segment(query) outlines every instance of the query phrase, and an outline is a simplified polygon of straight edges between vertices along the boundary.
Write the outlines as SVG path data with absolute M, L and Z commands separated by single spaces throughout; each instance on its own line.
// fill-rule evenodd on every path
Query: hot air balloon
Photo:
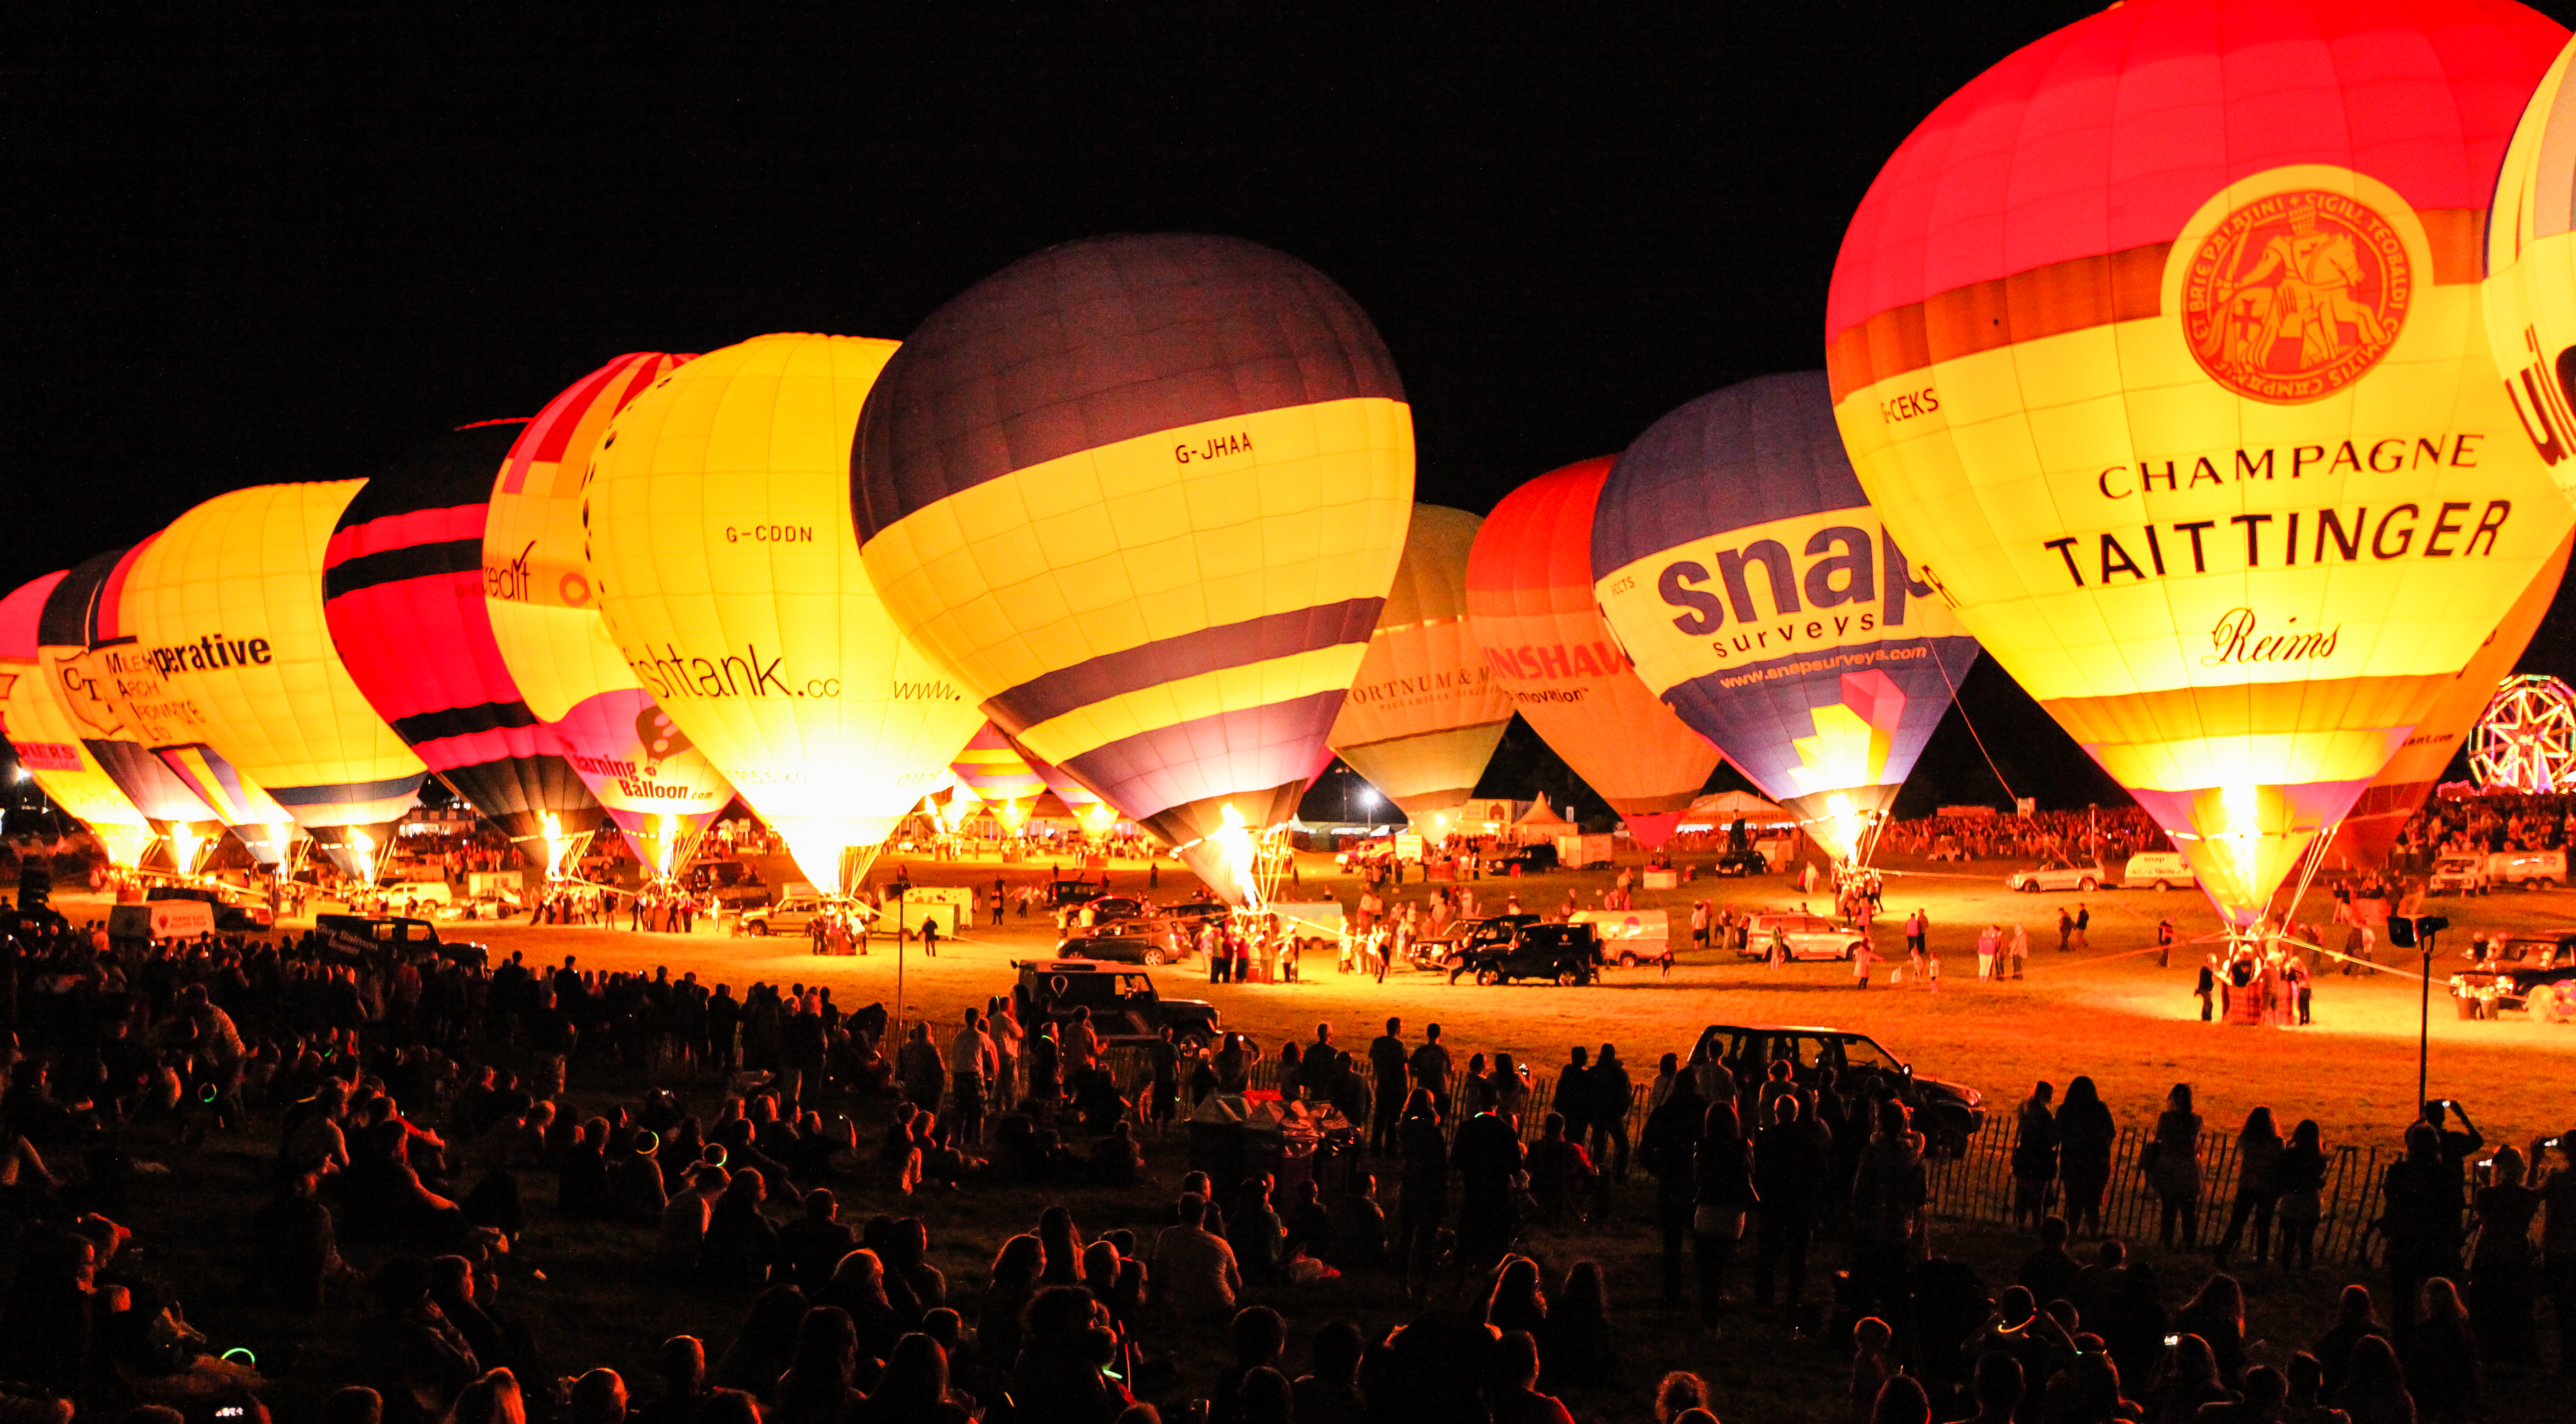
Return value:
M 1597 500 L 1613 465 L 1613 457 L 1597 457 L 1541 475 L 1508 494 L 1484 522 L 1471 550 L 1467 578 L 1471 633 L 1514 708 L 1583 781 L 1623 817 L 1633 838 L 1650 848 L 1662 846 L 1718 765 L 1719 751 L 1647 690 L 1603 620 L 1594 593 L 1591 549 Z
M 135 640 L 128 652 L 150 664 L 165 682 L 163 735 L 210 747 L 275 799 L 346 874 L 371 880 L 394 821 L 413 804 L 426 767 L 371 707 L 342 663 L 324 618 L 323 565 L 334 527 L 364 481 L 263 485 L 218 496 L 188 511 L 137 552 L 122 574 L 119 635 Z
M 2250 932 L 2276 886 L 2376 777 L 2549 557 L 2564 529 L 2531 516 L 2550 486 L 2496 380 L 2478 307 L 2478 219 L 2520 103 L 2565 36 L 2544 18 L 2502 0 L 2427 5 L 2388 0 L 2136 0 L 2077 22 L 2012 55 L 1942 104 L 1886 163 L 1849 227 L 1828 294 L 1828 364 L 1838 421 L 1861 482 L 1925 582 L 1942 591 L 1970 632 L 2169 833 L 2228 922 Z
M 215 810 L 140 740 L 142 732 L 129 721 L 130 705 L 118 690 L 118 672 L 107 650 L 92 646 L 99 607 L 116 603 L 117 576 L 128 549 L 95 555 L 67 572 L 46 594 L 38 619 L 39 663 L 60 706 L 70 714 L 84 748 L 157 834 L 167 838 L 173 867 L 184 872 L 196 869 L 202 852 L 220 840 L 224 827 Z
M 51 800 L 91 830 L 116 866 L 134 867 L 155 833 L 81 741 L 81 730 L 54 692 L 54 681 L 41 663 L 38 624 L 46 599 L 66 575 L 59 570 L 36 579 L 0 599 L 0 736 L 5 736 L 25 771 Z
M 871 588 L 847 519 L 847 454 L 865 396 L 896 347 L 890 342 L 815 335 L 770 335 L 727 347 L 667 372 L 615 417 L 594 459 L 583 497 L 589 578 L 618 649 L 666 714 L 786 842 L 799 867 L 818 886 L 853 884 L 894 824 L 949 779 L 949 765 L 982 720 L 962 693 L 900 633 Z
M 2561 491 L 2576 499 L 2576 98 L 2567 85 L 2576 41 L 2561 50 L 2528 100 L 2506 153 L 2487 215 L 2484 255 L 2489 272 L 2481 295 L 2489 339 L 2523 435 L 2549 468 Z
M 1510 721 L 1512 706 L 1467 628 L 1466 567 L 1481 519 L 1469 512 L 1418 504 L 1413 512 L 1402 558 L 1361 667 L 1329 736 L 1330 749 L 1410 817 L 1416 827 L 1439 835 L 1449 829 L 1434 818 L 1465 804 Z
M 980 727 L 951 765 L 961 786 L 977 800 L 998 805 L 1020 804 L 1023 810 L 1047 789 L 1047 785 L 1030 763 L 999 729 L 988 722 Z
M 2401 832 L 2428 797 L 2496 693 L 2497 685 L 2513 671 L 2558 593 L 2576 536 L 2563 536 L 2556 551 L 2484 643 L 2440 695 L 2426 715 L 2340 823 L 2329 852 L 2355 869 L 2378 870 Z
M 1864 857 L 1900 786 L 1947 709 L 1977 650 L 1945 604 L 1916 579 L 1865 498 L 1842 450 L 1824 375 L 1806 372 L 1751 380 L 1694 400 L 1656 422 L 1619 457 L 1601 493 L 1590 536 L 1601 611 L 1646 685 L 1768 794 L 1799 814 L 1819 841 L 1840 858 Z
M 1236 238 L 1132 234 L 1072 243 L 1029 256 L 950 301 L 912 335 L 873 394 L 853 460 L 851 502 L 868 568 L 899 623 L 970 690 L 995 724 L 1182 852 L 1213 890 L 1239 902 L 1254 898 L 1252 833 L 1287 820 L 1361 661 L 1402 552 L 1413 476 L 1410 412 L 1391 361 L 1363 312 L 1325 277 L 1292 258 Z
M 734 795 L 731 787 L 644 689 L 611 640 L 592 593 L 582 547 L 581 481 L 613 416 L 654 381 L 687 358 L 654 352 L 619 356 L 556 396 L 517 436 L 493 481 L 482 543 L 486 610 L 500 655 L 527 705 L 557 740 L 567 761 L 643 863 L 670 874 Z
M 88 602 L 85 630 L 92 652 L 92 666 L 102 673 L 93 688 L 128 730 L 230 829 L 259 865 L 272 868 L 287 862 L 296 839 L 292 817 L 252 779 L 204 742 L 190 716 L 188 698 L 173 690 L 160 665 L 145 653 L 123 619 L 122 598 L 132 568 L 160 536 L 156 534 L 122 554 L 99 587 L 98 596 Z
M 484 592 L 484 533 L 495 473 L 524 423 L 510 420 L 466 427 L 372 475 L 341 515 L 328 545 L 323 570 L 325 618 L 342 663 L 368 702 L 441 781 L 508 836 L 531 867 L 552 875 L 557 846 L 596 830 L 601 814 L 551 732 L 524 703 L 494 640 Z

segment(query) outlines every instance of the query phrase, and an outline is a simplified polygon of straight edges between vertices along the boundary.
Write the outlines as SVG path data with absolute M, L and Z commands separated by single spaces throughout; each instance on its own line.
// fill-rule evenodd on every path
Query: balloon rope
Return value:
M 1981 754 L 1987 761 L 1990 769 L 2010 797 L 2018 804 L 2019 798 L 1991 756 L 1959 696 L 1957 685 L 1951 679 L 1932 641 L 1927 639 L 1926 645 L 1952 697 L 1952 705 L 1960 714 Z

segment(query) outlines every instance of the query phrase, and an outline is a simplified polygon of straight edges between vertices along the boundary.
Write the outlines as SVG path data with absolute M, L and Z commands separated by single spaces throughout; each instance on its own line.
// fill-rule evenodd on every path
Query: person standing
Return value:
M 2176 929 L 2170 915 L 2166 914 L 2160 920 L 2156 934 L 2159 967 L 2169 967 L 2172 948 L 2177 937 Z
M 2001 935 L 1998 925 L 1990 924 L 1980 932 L 1976 945 L 1978 964 L 1978 977 L 1982 982 L 1994 979 L 1994 965 Z
M 2052 1105 L 2054 1098 L 2054 1084 L 2040 1080 L 2018 1111 L 2016 1138 L 2009 1161 L 2015 1186 L 2011 1223 L 2018 1229 L 2034 1230 L 2048 1214 L 2048 1195 L 2058 1176 L 2061 1136 Z
M 1590 1098 L 1591 1152 L 1596 1165 L 1602 1169 L 1604 1181 L 1627 1182 L 1630 1153 L 1628 1122 L 1634 1093 L 1632 1081 L 1613 1043 L 1603 1043 L 1586 1084 Z M 1607 1219 L 1608 1192 L 1604 1186 L 1595 1220 Z
M 2212 1022 L 2217 984 L 2215 954 L 2206 957 L 2199 971 L 2194 994 L 2201 1000 L 2200 1021 L 2206 1023 Z
M 984 1028 L 981 1012 L 971 1006 L 964 1011 L 963 1025 L 952 1040 L 950 1059 L 952 1103 L 945 1119 L 954 1126 L 960 1143 L 971 1146 L 982 1143 L 988 1084 L 998 1075 L 998 1056 L 995 1046 Z
M 1919 907 L 1909 915 L 1905 923 L 1905 934 L 1907 955 L 1919 974 L 1928 936 L 1928 918 L 1923 910 Z
M 1690 925 L 1691 941 L 1694 951 L 1706 951 L 1710 945 L 1710 929 L 1711 921 L 1709 904 L 1704 898 L 1694 902 L 1690 915 Z
M 2149 1183 L 2161 1200 L 2159 1239 L 2167 1250 L 2195 1247 L 2202 1185 L 2199 1148 L 2203 1119 L 2193 1109 L 2193 1091 L 2189 1083 L 2174 1084 L 2147 1149 L 2151 1160 L 2145 1165 Z
M 1402 1038 L 1401 1018 L 1386 1019 L 1385 1032 L 1372 1041 L 1368 1051 L 1372 1074 L 1373 1098 L 1369 1150 L 1372 1157 L 1385 1158 L 1398 1152 L 1398 1126 L 1403 1110 L 1409 1057 Z
M 1413 1050 L 1409 1060 L 1409 1070 L 1415 1088 L 1430 1092 L 1433 1106 L 1444 1119 L 1449 1111 L 1452 1062 L 1449 1050 L 1440 1043 L 1442 1027 L 1435 1023 L 1427 1026 L 1425 1043 Z
M 2062 954 L 2070 952 L 2072 938 L 2076 927 L 2076 923 L 2071 913 L 2061 906 L 2059 914 L 2058 927 L 2059 941 L 2058 952 Z
M 1869 986 L 1871 968 L 1876 956 L 1869 940 L 1865 936 L 1854 945 L 1851 958 L 1855 989 L 1866 990 Z
M 2073 934 L 2074 948 L 2080 952 L 2089 951 L 2089 908 L 2084 902 L 2079 902 L 2073 922 Z
M 2541 1277 L 2553 1307 L 2558 1347 L 2556 1370 L 2561 1379 L 2576 1378 L 2576 1128 L 2550 1141 L 2562 1163 L 2543 1181 L 2540 1191 L 2543 1205 Z
M 2281 1169 L 2285 1146 L 2269 1106 L 2256 1106 L 2249 1114 L 2238 1139 L 2238 1182 L 2227 1228 L 2215 1253 L 2218 1265 L 2223 1270 L 2250 1220 L 2252 1226 L 2255 1265 L 2263 1265 L 2268 1258 L 2273 1223 L 2282 1195 Z
M 1656 1179 L 1656 1219 L 1662 1246 L 1662 1280 L 1664 1304 L 1677 1307 L 1683 1302 L 1685 1289 L 1683 1255 L 1695 1215 L 1696 1152 L 1707 1104 L 1691 1074 L 1674 1073 L 1657 1081 L 1670 1087 L 1650 1115 L 1637 1147 L 1642 1164 Z
M 1427 1088 L 1413 1089 L 1398 1128 L 1402 1161 L 1397 1246 L 1399 1280 L 1408 1299 L 1412 1299 L 1417 1282 L 1426 1282 L 1436 1256 L 1439 1224 L 1444 1212 L 1449 1160 L 1439 1109 Z
M 2011 979 L 2018 981 L 2025 977 L 2028 948 L 2028 936 L 2025 926 L 2017 922 L 2013 928 L 2010 947 L 2011 953 Z

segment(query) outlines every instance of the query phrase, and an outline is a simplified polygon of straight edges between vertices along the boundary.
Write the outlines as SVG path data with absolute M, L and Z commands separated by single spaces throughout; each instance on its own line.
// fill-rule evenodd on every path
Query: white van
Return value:
M 2177 888 L 2197 888 L 2196 874 L 2184 854 L 2169 851 L 2134 854 L 2123 867 L 2121 882 L 2125 888 L 2150 888 L 2161 891 Z
M 108 929 L 111 939 L 128 940 L 157 939 L 188 939 L 216 933 L 215 906 L 196 899 L 162 899 L 139 903 L 119 903 L 110 907 Z
M 1669 944 L 1669 914 L 1663 909 L 1637 910 L 1578 910 L 1571 918 L 1572 923 L 1594 925 L 1602 942 L 1605 960 L 1627 968 L 1662 960 Z

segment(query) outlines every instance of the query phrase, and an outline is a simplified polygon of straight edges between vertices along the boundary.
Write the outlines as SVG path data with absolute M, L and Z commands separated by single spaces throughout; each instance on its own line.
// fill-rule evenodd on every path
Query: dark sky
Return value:
M 1376 319 L 1415 404 L 1422 499 L 1484 511 L 1515 483 L 1569 460 L 1612 450 L 1683 401 L 1754 374 L 1820 365 L 1823 294 L 1844 223 L 1884 157 L 1941 98 L 2009 51 L 2095 7 L 1977 0 L 1976 4 L 1422 7 L 1060 5 L 1055 7 L 624 6 L 559 20 L 329 12 L 316 24 L 190 17 L 94 24 L 56 5 L 17 16 L 0 65 L 7 337 L 0 383 L 0 476 L 12 496 L 0 588 L 141 537 L 214 492 L 268 480 L 345 477 L 461 421 L 531 414 L 561 386 L 622 350 L 706 350 L 772 329 L 900 337 L 955 291 L 1040 246 L 1103 231 L 1185 229 L 1237 234 L 1295 253 L 1341 282 Z M 2078 804 L 2104 792 L 2087 763 L 2006 680 L 1981 667 L 1964 697 L 2016 789 Z M 1921 801 L 1996 795 L 1993 779 L 1954 716 L 1917 773 Z M 2576 674 L 2576 595 L 2547 626 L 2529 664 Z

